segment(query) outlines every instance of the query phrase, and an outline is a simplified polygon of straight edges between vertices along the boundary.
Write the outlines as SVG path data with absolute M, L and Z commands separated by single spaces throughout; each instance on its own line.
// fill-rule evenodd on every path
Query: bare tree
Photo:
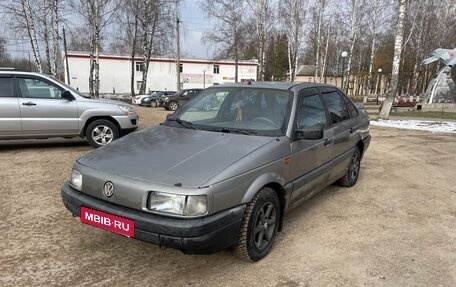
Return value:
M 359 33 L 360 25 L 362 21 L 361 19 L 363 16 L 364 0 L 349 0 L 349 13 L 350 25 L 349 23 L 350 30 L 349 34 L 350 39 L 349 40 L 350 46 L 348 54 L 348 60 L 346 68 L 346 72 L 348 72 L 348 80 L 344 82 L 346 83 L 344 88 L 347 92 L 350 80 L 350 73 L 354 56 L 355 45 L 359 37 Z
M 370 27 L 372 27 L 371 34 L 370 52 L 370 56 L 368 72 L 368 78 L 367 83 L 365 87 L 364 93 L 366 97 L 370 92 L 372 88 L 372 73 L 375 53 L 377 48 L 377 39 L 378 35 L 379 27 L 382 21 L 382 11 L 383 11 L 382 7 L 384 3 L 384 0 L 375 0 L 370 2 L 371 7 L 369 7 L 369 17 L 372 21 Z
M 242 49 L 244 44 L 243 37 L 245 29 L 243 18 L 246 7 L 243 0 L 202 0 L 200 4 L 201 9 L 210 17 L 216 21 L 213 31 L 204 33 L 204 41 L 213 43 L 218 47 L 220 52 L 216 56 L 216 58 L 229 57 L 233 57 L 235 62 L 235 82 L 238 82 L 238 63 L 240 59 Z
M 111 19 L 118 8 L 118 2 L 115 0 L 71 0 L 71 5 L 75 10 L 86 22 L 89 28 L 90 60 L 89 90 L 91 95 L 95 97 L 99 97 L 99 60 L 101 41 L 101 34 L 103 29 L 109 24 Z
M 34 59 L 38 72 L 42 73 L 43 69 L 41 61 L 40 50 L 38 42 L 38 36 L 36 26 L 37 25 L 36 20 L 35 9 L 33 9 L 30 0 L 10 0 L 8 1 L 2 1 L 1 6 L 8 14 L 12 16 L 13 27 L 21 32 L 25 31 L 27 37 L 30 42 L 33 55 Z
M 52 40 L 51 59 L 51 64 L 50 69 L 51 75 L 56 76 L 57 76 L 58 72 L 58 54 L 60 47 L 59 42 L 60 44 L 59 25 L 59 15 L 58 10 L 59 4 L 59 0 L 49 0 L 50 11 L 51 17 L 51 30 L 52 28 L 51 36 Z
M 0 37 L 0 65 L 4 65 L 2 64 L 8 61 L 6 60 L 9 60 L 9 56 L 7 52 L 6 46 L 7 42 L 1 35 Z
M 247 2 L 252 11 L 252 18 L 254 19 L 255 25 L 256 44 L 258 57 L 259 69 L 259 80 L 264 81 L 265 71 L 266 46 L 268 40 L 268 36 L 272 29 L 275 22 L 274 12 L 274 4 L 272 0 L 247 0 Z
M 318 81 L 321 82 L 321 77 L 319 77 L 320 69 L 320 58 L 322 42 L 322 28 L 324 19 L 323 18 L 324 14 L 327 4 L 327 0 L 318 0 L 316 5 L 317 5 L 315 13 L 317 19 L 316 20 L 317 24 L 316 33 L 315 41 L 316 40 L 315 64 L 315 70 L 314 81 Z M 321 71 L 321 75 L 323 75 L 323 71 Z M 321 69 L 324 70 L 324 68 Z
M 141 29 L 141 38 L 143 57 L 143 65 L 142 78 L 141 85 L 139 93 L 144 94 L 146 89 L 147 83 L 147 76 L 150 62 L 149 61 L 152 53 L 153 47 L 154 39 L 159 21 L 160 6 L 158 1 L 143 1 L 143 9 L 139 15 L 140 16 L 139 21 Z
M 127 0 L 125 4 L 126 4 L 123 10 L 125 15 L 125 19 L 124 26 L 126 26 L 127 36 L 128 41 L 126 42 L 131 44 L 129 48 L 131 58 L 131 64 L 130 87 L 130 91 L 132 98 L 135 94 L 135 59 L 137 51 L 138 34 L 139 26 L 139 14 L 141 10 L 140 1 L 134 0 Z
M 86 25 L 84 26 L 76 27 L 72 27 L 68 32 L 68 49 L 74 51 L 79 51 L 90 52 L 90 44 L 88 40 L 88 36 L 90 33 L 89 29 Z M 100 41 L 100 51 L 103 51 L 103 48 L 102 41 Z
M 391 109 L 398 90 L 399 74 L 401 56 L 403 43 L 404 27 L 404 21 L 406 12 L 406 8 L 407 0 L 399 0 L 399 7 L 397 23 L 396 28 L 396 32 L 394 50 L 394 54 L 392 68 L 391 85 L 391 89 L 388 93 L 383 105 L 382 109 L 378 117 L 382 119 L 387 119 L 389 115 Z
M 289 72 L 289 81 L 294 81 L 296 76 L 298 61 L 299 50 L 301 46 L 303 39 L 304 31 L 303 27 L 307 9 L 306 8 L 307 2 L 302 0 L 284 0 L 280 2 L 280 16 L 282 19 L 282 24 L 287 35 L 288 39 L 288 50 Z

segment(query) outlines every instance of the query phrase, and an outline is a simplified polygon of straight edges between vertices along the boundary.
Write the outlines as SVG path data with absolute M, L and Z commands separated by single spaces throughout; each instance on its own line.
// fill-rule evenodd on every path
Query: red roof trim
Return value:
M 216 64 L 221 65 L 219 64 L 226 65 L 234 65 L 236 64 L 232 62 L 216 61 L 207 61 L 195 60 L 197 61 L 181 59 L 180 61 L 181 63 L 194 64 L 205 64 L 209 65 Z M 101 55 L 100 54 L 99 59 L 108 60 L 128 60 L 132 59 L 130 57 L 118 56 L 113 56 Z M 172 59 L 152 58 L 151 57 L 150 62 L 176 63 L 176 61 Z M 89 55 L 73 54 L 67 54 L 68 59 L 69 58 L 78 58 L 89 59 L 90 57 Z M 257 64 L 251 63 L 239 62 L 238 65 L 241 66 L 257 66 Z M 144 59 L 140 58 L 135 58 L 135 61 L 141 61 Z

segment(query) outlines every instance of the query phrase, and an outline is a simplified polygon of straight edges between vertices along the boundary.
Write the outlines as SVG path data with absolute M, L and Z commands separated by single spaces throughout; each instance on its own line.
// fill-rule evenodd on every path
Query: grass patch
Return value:
M 441 112 L 421 111 L 405 111 L 403 112 L 392 112 L 391 111 L 390 116 L 401 117 L 413 117 L 430 118 L 449 119 L 456 120 L 456 113 L 452 112 Z

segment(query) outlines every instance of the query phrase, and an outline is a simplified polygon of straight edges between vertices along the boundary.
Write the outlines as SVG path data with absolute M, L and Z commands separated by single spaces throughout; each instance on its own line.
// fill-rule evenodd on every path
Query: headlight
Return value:
M 163 97 L 162 99 L 163 101 L 167 101 L 169 97 Z
M 71 174 L 71 178 L 70 182 L 73 187 L 80 191 L 81 191 L 82 187 L 82 174 L 78 171 L 73 169 Z
M 131 107 L 123 105 L 118 105 L 119 108 L 123 111 L 125 115 L 133 115 L 137 114 L 135 112 Z
M 191 195 L 187 196 L 183 195 L 178 195 L 158 192 L 154 192 L 150 194 L 148 208 L 153 211 L 173 214 L 187 216 L 198 216 L 203 215 L 207 213 L 207 197 L 204 195 L 199 195 L 195 196 Z

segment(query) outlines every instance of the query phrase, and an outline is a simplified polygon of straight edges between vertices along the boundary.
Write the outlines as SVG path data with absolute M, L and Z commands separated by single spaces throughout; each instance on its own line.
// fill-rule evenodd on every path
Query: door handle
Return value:
M 324 140 L 324 145 L 326 146 L 333 142 L 333 141 L 332 137 L 331 139 L 328 138 Z
M 26 103 L 22 103 L 22 105 L 27 106 L 36 106 L 36 103 L 30 102 L 24 102 Z

